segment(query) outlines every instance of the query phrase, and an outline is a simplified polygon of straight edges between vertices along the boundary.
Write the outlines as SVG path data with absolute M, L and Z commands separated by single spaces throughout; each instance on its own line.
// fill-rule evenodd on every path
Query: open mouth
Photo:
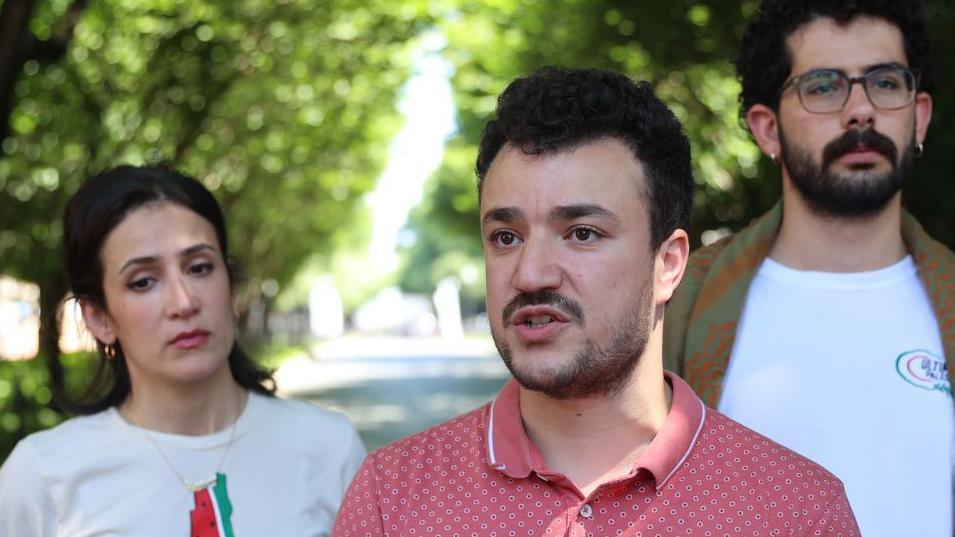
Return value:
M 551 306 L 531 306 L 522 308 L 515 313 L 511 319 L 512 324 L 529 327 L 535 327 L 544 326 L 551 323 L 556 322 L 564 323 L 570 320 L 568 316 L 558 309 Z
M 541 306 L 520 309 L 511 319 L 511 323 L 515 330 L 517 337 L 526 344 L 542 343 L 550 341 L 560 333 L 570 322 L 570 318 L 561 311 L 551 307 Z
M 525 319 L 523 323 L 525 326 L 533 328 L 543 326 L 548 324 L 555 320 L 551 315 L 537 315 L 535 316 L 530 316 Z

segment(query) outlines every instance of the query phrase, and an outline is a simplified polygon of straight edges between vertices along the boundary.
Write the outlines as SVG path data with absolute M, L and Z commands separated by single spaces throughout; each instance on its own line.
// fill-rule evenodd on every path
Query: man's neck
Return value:
M 822 215 L 810 208 L 802 197 L 788 181 L 784 181 L 783 196 L 783 218 L 779 233 L 770 253 L 770 258 L 783 265 L 798 270 L 832 272 L 859 272 L 875 270 L 889 266 L 903 259 L 907 253 L 901 234 L 901 206 L 900 195 L 896 195 L 881 211 L 864 218 L 851 218 Z
M 601 484 L 628 474 L 639 456 L 648 447 L 666 420 L 671 400 L 671 389 L 665 381 L 660 360 L 650 360 L 646 352 L 624 389 L 615 395 L 573 400 L 557 400 L 540 393 L 521 388 L 520 397 L 521 414 L 526 432 L 540 452 L 550 468 L 568 477 L 586 497 Z

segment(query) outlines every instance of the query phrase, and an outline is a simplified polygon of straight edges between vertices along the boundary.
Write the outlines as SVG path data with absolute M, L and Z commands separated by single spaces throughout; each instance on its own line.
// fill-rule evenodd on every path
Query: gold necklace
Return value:
M 156 442 L 147 429 L 139 427 L 139 430 L 133 429 L 121 415 L 120 420 L 131 430 L 143 436 L 152 445 L 179 480 L 187 491 L 194 492 L 202 490 L 215 483 L 219 474 L 223 464 L 235 439 L 236 426 L 242 411 L 236 417 L 231 426 L 229 440 L 211 477 L 198 481 L 189 481 L 182 475 Z

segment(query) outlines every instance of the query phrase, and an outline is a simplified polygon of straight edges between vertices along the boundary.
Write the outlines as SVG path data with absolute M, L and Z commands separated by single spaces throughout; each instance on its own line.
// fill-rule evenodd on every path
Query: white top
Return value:
M 114 407 L 98 414 L 71 419 L 51 430 L 35 433 L 20 441 L 0 470 L 0 537 L 68 536 L 72 537 L 103 536 L 185 537 L 190 535 L 190 513 L 195 507 L 194 499 L 140 429 L 126 423 Z M 267 397 L 252 393 L 236 425 L 234 442 L 222 466 L 233 511 L 231 520 L 236 536 L 328 536 L 346 488 L 366 454 L 355 430 L 343 415 L 302 402 Z M 192 482 L 204 479 L 214 472 L 232 433 L 229 428 L 211 435 L 197 437 L 149 432 L 181 475 Z
M 829 273 L 793 270 L 767 258 L 749 289 L 718 409 L 739 422 L 820 463 L 841 478 L 864 537 L 892 536 L 951 537 L 953 528 L 953 469 L 955 465 L 955 417 L 938 324 L 911 257 L 889 267 L 863 273 Z

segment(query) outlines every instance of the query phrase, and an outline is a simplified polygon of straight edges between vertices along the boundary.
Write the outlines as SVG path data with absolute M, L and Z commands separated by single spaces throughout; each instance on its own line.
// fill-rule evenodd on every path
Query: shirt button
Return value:
M 592 509 L 590 505 L 588 504 L 584 504 L 581 508 L 579 512 L 580 516 L 582 516 L 586 518 L 590 518 L 592 515 Z

